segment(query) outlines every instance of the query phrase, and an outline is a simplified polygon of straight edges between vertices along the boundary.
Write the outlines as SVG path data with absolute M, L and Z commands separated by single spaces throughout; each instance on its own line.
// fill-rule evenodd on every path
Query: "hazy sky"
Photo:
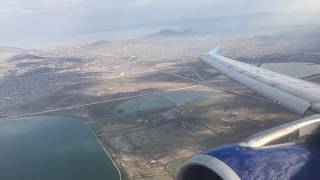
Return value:
M 317 13 L 320 9 L 320 0 L 0 0 L 0 45 L 9 44 L 21 44 L 30 43 L 37 44 L 62 41 L 66 38 L 72 39 L 72 37 L 77 38 L 83 34 L 102 30 L 129 26 L 131 25 L 162 20 L 170 20 L 180 18 L 193 17 L 197 18 L 202 17 L 229 16 L 233 15 L 259 12 L 304 13 Z

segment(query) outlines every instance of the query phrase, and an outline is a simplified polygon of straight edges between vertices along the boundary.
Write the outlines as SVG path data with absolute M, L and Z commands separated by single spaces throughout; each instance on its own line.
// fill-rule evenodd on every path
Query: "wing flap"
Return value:
M 263 96 L 276 103 L 281 105 L 294 112 L 300 115 L 303 115 L 310 109 L 318 113 L 320 109 L 320 86 L 317 84 L 305 81 L 295 78 L 261 68 L 227 58 L 219 55 L 217 51 L 211 51 L 211 52 L 201 55 L 200 58 L 202 61 L 211 66 L 235 81 L 249 88 L 256 93 Z

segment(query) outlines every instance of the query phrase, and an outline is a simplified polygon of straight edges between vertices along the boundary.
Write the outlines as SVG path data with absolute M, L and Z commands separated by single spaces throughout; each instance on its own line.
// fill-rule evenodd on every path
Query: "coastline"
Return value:
M 86 122 L 84 123 L 87 124 L 88 127 L 94 136 L 96 137 L 97 141 L 103 149 L 104 151 L 107 155 L 111 161 L 113 165 L 116 169 L 118 173 L 119 177 L 119 180 L 123 180 L 122 177 L 123 174 L 122 173 L 120 169 L 117 165 L 115 161 L 113 159 L 111 155 L 104 146 L 103 144 L 98 137 L 91 126 L 90 123 Z
M 123 174 L 119 167 L 118 167 L 116 162 L 114 160 L 111 155 L 100 140 L 91 126 L 88 119 L 81 117 L 71 115 L 49 114 L 51 113 L 45 114 L 47 113 L 41 114 L 43 113 L 36 115 L 31 114 L 16 116 L 1 118 L 0 119 L 1 123 L 3 121 L 7 121 L 11 120 L 18 119 L 35 116 L 44 116 L 61 117 L 69 117 L 78 119 L 87 125 L 92 134 L 94 135 L 97 141 L 107 155 L 108 157 L 111 161 L 113 165 L 116 169 L 118 173 L 119 177 L 119 180 L 127 180 L 127 178 L 123 178 Z

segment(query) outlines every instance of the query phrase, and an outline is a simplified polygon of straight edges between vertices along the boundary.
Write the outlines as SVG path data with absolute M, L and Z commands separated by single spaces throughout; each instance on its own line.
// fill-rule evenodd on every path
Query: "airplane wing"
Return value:
M 320 85 L 291 77 L 227 58 L 219 55 L 219 47 L 214 50 L 201 55 L 199 59 L 206 63 L 237 82 L 249 88 L 256 93 L 302 116 L 307 115 L 312 115 L 307 117 L 272 128 L 255 134 L 237 144 L 226 145 L 206 151 L 194 156 L 181 167 L 177 175 L 177 180 L 193 180 L 197 179 L 208 180 L 264 179 L 291 179 L 295 180 L 306 179 L 318 179 L 320 176 L 320 148 L 319 144 L 320 130 Z
M 283 106 L 299 115 L 303 116 L 307 113 L 312 112 L 316 113 L 320 113 L 320 85 L 295 78 L 251 65 L 237 61 L 231 59 L 223 56 L 219 55 L 219 47 L 208 53 L 202 54 L 199 59 L 211 66 L 235 81 L 249 88 L 256 93 L 274 102 Z

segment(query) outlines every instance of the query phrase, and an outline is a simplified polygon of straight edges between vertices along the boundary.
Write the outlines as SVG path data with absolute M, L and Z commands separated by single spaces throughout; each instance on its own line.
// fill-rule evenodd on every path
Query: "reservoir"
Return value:
M 118 180 L 119 176 L 118 171 L 100 145 L 95 136 L 88 126 L 82 121 L 78 119 L 69 117 L 47 116 L 36 116 L 16 119 L 0 122 L 0 179 L 11 180 L 102 180 Z
M 210 92 L 192 91 L 175 91 L 173 92 L 164 92 L 152 93 L 148 95 L 131 99 L 121 104 L 116 108 L 116 112 L 119 114 L 129 113 L 149 110 L 156 109 L 167 108 L 196 101 L 206 99 L 216 95 L 218 94 Z

